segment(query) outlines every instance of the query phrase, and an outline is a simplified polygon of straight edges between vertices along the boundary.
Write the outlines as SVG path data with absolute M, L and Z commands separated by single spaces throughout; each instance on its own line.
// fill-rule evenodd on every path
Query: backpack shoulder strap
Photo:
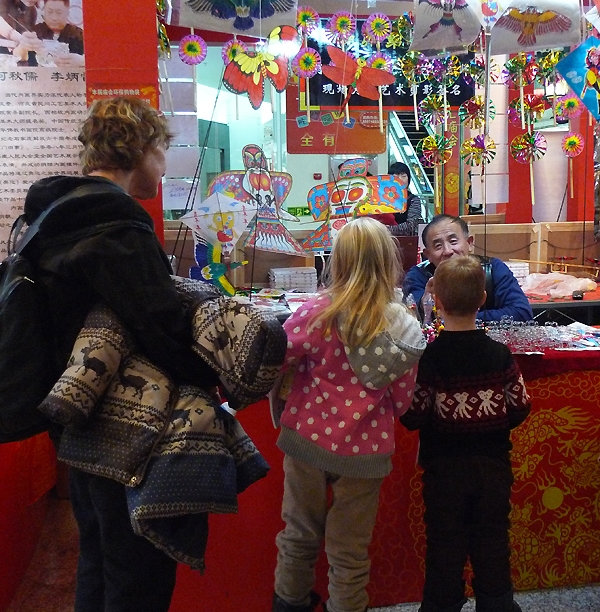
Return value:
M 43 222 L 49 213 L 65 202 L 88 195 L 97 194 L 109 194 L 123 191 L 120 187 L 106 183 L 106 185 L 90 184 L 81 186 L 76 188 L 54 201 L 47 209 L 42 212 L 26 230 L 18 244 L 16 242 L 18 236 L 26 222 L 24 215 L 20 215 L 13 224 L 8 242 L 8 254 L 17 253 L 21 253 L 38 232 Z
M 485 274 L 485 290 L 487 295 L 486 300 L 482 308 L 486 310 L 494 308 L 495 299 L 494 290 L 494 283 L 492 275 L 492 266 L 490 257 L 485 256 L 478 256 Z

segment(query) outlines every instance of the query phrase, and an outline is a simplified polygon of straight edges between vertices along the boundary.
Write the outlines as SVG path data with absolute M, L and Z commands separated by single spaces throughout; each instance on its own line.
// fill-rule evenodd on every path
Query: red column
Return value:
M 567 221 L 593 221 L 594 215 L 594 165 L 593 156 L 594 144 L 593 125 L 595 121 L 586 109 L 578 118 L 571 120 L 570 125 L 570 130 L 581 134 L 585 141 L 585 147 L 583 152 L 573 159 L 572 168 L 573 196 L 571 198 L 570 187 L 567 191 Z
M 113 88 L 136 89 L 144 88 L 158 107 L 158 65 L 156 3 L 146 0 L 130 0 L 125 3 L 121 0 L 83 0 L 84 38 L 88 99 L 93 88 Z M 163 240 L 164 232 L 162 205 L 162 193 L 156 197 L 142 203 L 153 218 L 158 236 Z

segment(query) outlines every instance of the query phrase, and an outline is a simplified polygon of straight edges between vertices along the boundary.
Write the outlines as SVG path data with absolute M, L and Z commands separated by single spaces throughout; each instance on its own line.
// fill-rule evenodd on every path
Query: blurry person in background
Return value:
M 51 52 L 57 66 L 84 66 L 84 59 L 83 30 L 69 22 L 70 0 L 44 0 L 42 12 L 43 21 L 35 26 L 34 30 L 38 37 L 45 41 L 54 41 L 67 44 L 69 49 L 68 53 L 59 52 L 54 54 L 50 44 L 46 45 L 47 50 Z
M 33 30 L 37 19 L 36 0 L 0 0 L 0 36 L 13 43 L 9 46 L 0 46 L 0 53 L 11 53 L 22 62 L 27 62 L 31 65 L 37 65 L 33 52 L 42 50 L 42 43 Z

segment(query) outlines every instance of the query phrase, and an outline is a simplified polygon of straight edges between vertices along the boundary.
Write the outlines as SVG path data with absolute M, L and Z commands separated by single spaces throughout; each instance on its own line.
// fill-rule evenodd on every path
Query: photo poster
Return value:
M 36 7 L 37 15 L 33 29 L 43 41 L 39 52 L 30 52 L 27 60 L 19 62 L 9 47 L 3 47 L 4 39 L 0 38 L 0 167 L 0 260 L 7 255 L 7 242 L 13 222 L 22 213 L 25 197 L 31 184 L 44 177 L 55 175 L 76 175 L 80 174 L 78 130 L 87 108 L 83 47 L 78 45 L 82 38 L 83 19 L 81 0 L 71 0 L 65 24 L 55 40 L 43 38 L 52 30 L 46 20 L 55 28 L 66 18 L 60 11 L 65 5 L 62 1 L 48 0 L 44 7 L 56 9 L 44 17 L 44 9 Z

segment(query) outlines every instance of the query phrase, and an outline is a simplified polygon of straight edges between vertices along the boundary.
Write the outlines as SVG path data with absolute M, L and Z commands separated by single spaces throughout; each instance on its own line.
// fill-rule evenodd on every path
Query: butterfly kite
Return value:
M 290 26 L 279 26 L 271 32 L 263 47 L 258 47 L 253 51 L 240 50 L 226 67 L 223 78 L 223 84 L 231 92 L 237 94 L 247 93 L 250 103 L 255 110 L 261 107 L 264 97 L 264 82 L 266 78 L 271 82 L 278 93 L 282 93 L 288 84 L 289 74 L 289 58 L 296 54 L 300 47 L 298 31 Z
M 540 12 L 533 6 L 529 6 L 526 10 L 522 11 L 516 8 L 510 9 L 497 20 L 495 27 L 504 28 L 519 34 L 517 42 L 525 47 L 530 47 L 536 45 L 537 41 L 536 36 L 552 33 L 565 32 L 569 30 L 572 24 L 571 20 L 564 15 L 550 10 Z
M 378 100 L 381 94 L 378 87 L 393 84 L 396 80 L 394 75 L 381 69 L 367 67 L 363 59 L 354 60 L 351 56 L 337 47 L 331 45 L 326 48 L 334 65 L 322 66 L 322 71 L 325 76 L 336 83 L 345 86 L 349 87 L 342 108 L 347 105 L 350 97 L 355 90 L 361 96 L 373 100 Z

